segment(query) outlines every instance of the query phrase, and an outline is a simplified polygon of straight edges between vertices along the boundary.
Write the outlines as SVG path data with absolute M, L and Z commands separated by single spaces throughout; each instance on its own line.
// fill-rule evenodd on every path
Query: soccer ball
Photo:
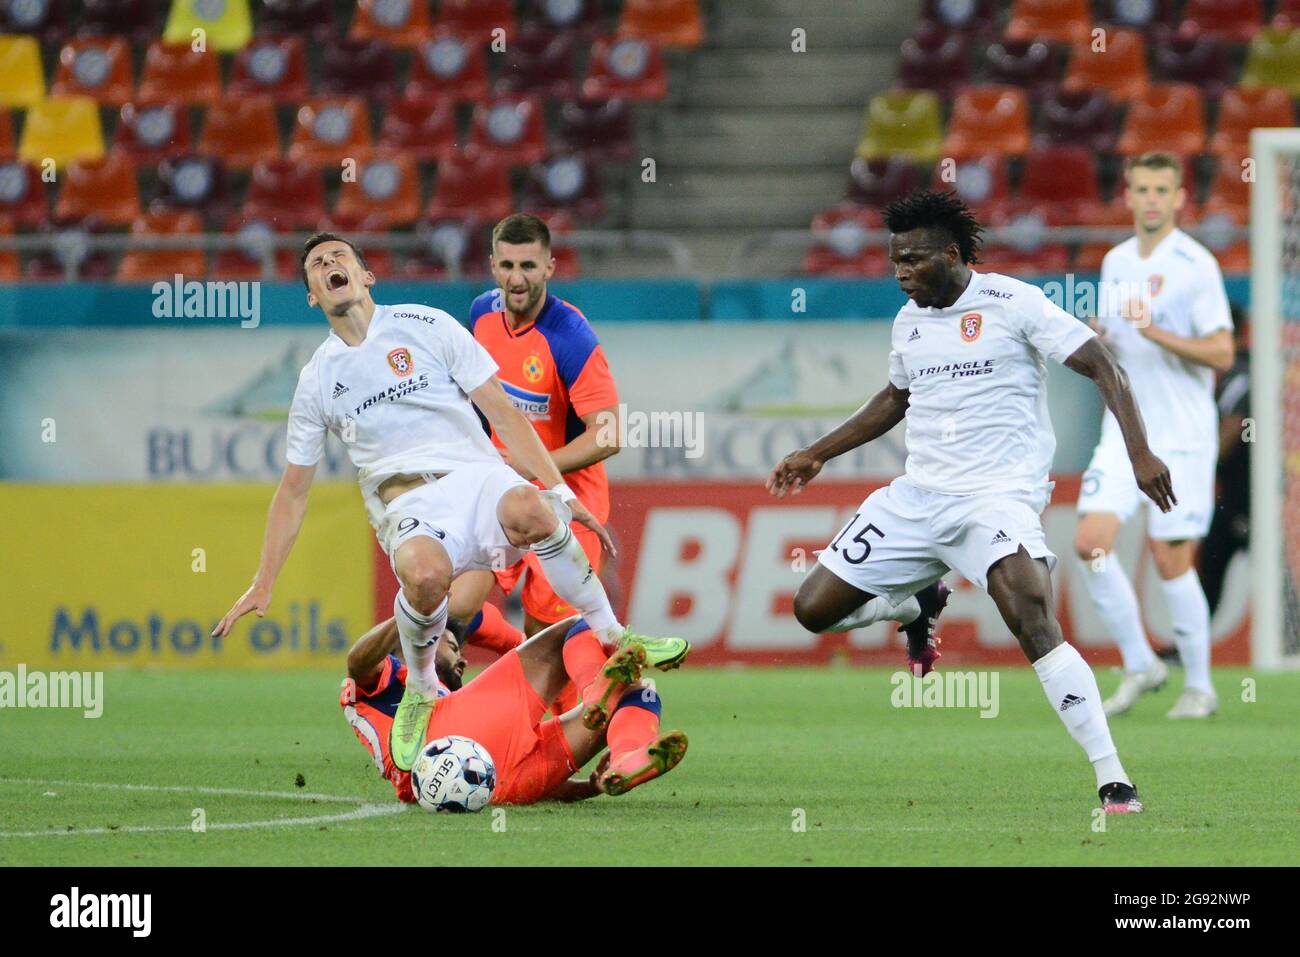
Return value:
M 411 768 L 412 787 L 419 805 L 429 812 L 477 812 L 488 804 L 496 784 L 496 771 L 493 759 L 484 747 L 472 739 L 460 736 L 446 736 L 433 741 L 425 746 Z

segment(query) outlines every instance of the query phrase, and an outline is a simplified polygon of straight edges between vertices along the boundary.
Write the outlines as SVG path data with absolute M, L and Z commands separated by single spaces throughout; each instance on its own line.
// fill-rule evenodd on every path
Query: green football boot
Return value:
M 400 771 L 410 771 L 425 742 L 428 724 L 436 703 L 436 697 L 425 698 L 412 688 L 408 683 L 398 707 L 390 732 L 390 754 L 394 764 Z
M 637 634 L 627 627 L 618 644 L 619 649 L 633 645 L 639 645 L 645 649 L 646 665 L 661 671 L 667 671 L 680 667 L 690 653 L 691 647 L 690 643 L 684 639 L 676 637 L 656 637 Z

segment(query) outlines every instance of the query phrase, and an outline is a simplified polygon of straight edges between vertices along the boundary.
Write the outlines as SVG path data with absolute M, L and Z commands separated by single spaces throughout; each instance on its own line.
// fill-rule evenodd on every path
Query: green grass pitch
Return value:
M 661 678 L 666 726 L 688 731 L 691 751 L 673 774 L 621 798 L 505 809 L 502 815 L 430 816 L 414 808 L 391 814 L 392 789 L 379 778 L 337 707 L 338 676 L 323 672 L 280 674 L 113 672 L 106 674 L 104 716 L 91 720 L 74 711 L 5 709 L 0 716 L 0 864 L 116 865 L 671 864 L 839 864 L 1284 865 L 1300 858 L 1296 783 L 1300 778 L 1300 674 L 1256 675 L 1240 668 L 1216 671 L 1221 713 L 1207 723 L 1166 721 L 1181 676 L 1112 725 L 1120 752 L 1147 805 L 1147 814 L 1106 818 L 1104 832 L 1094 830 L 1096 796 L 1091 768 L 1049 707 L 1030 669 L 1001 671 L 999 716 L 982 720 L 976 711 L 892 708 L 890 671 L 883 669 L 687 669 Z M 1256 680 L 1254 702 L 1243 702 L 1242 683 Z M 1116 677 L 1098 669 L 1103 692 L 1111 691 Z M 196 809 L 202 809 L 207 831 L 192 831 Z

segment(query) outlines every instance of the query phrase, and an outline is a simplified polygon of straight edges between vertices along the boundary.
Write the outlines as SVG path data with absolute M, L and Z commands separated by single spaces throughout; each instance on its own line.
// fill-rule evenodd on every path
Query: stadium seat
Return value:
M 884 228 L 880 213 L 874 209 L 846 206 L 840 206 L 818 213 L 812 221 L 811 229 L 813 244 L 806 255 L 803 266 L 804 272 L 813 275 L 851 277 L 892 275 L 892 268 L 884 244 L 867 240 L 866 231 Z
M 407 93 L 424 97 L 439 97 L 453 100 L 477 102 L 488 98 L 489 90 L 485 45 L 477 40 L 445 29 L 439 29 L 433 38 L 421 44 L 412 57 Z
M 1203 151 L 1206 141 L 1203 97 L 1199 89 L 1187 84 L 1154 84 L 1131 103 L 1116 149 L 1123 155 L 1132 156 L 1152 150 L 1166 150 L 1182 156 L 1189 156 Z
M 1153 65 L 1163 82 L 1190 83 L 1199 86 L 1210 99 L 1220 96 L 1230 83 L 1231 67 L 1225 43 L 1214 36 L 1202 35 L 1183 27 L 1171 36 L 1154 46 Z
M 407 154 L 392 150 L 375 150 L 368 159 L 359 165 L 355 181 L 345 181 L 341 184 L 333 214 L 334 218 L 362 218 L 372 216 L 382 220 L 378 227 L 383 230 L 412 226 L 421 214 L 418 173 L 413 159 Z
M 467 144 L 492 154 L 510 165 L 526 165 L 540 160 L 547 151 L 546 134 L 541 103 L 533 97 L 504 97 L 475 106 Z
M 498 95 L 526 94 L 547 99 L 568 99 L 576 95 L 578 84 L 574 71 L 574 39 L 571 34 L 532 29 L 522 29 L 500 59 L 500 73 L 494 89 Z
M 555 261 L 555 271 L 553 276 L 558 279 L 575 278 L 580 272 L 578 251 L 566 238 L 568 234 L 574 231 L 575 225 L 573 219 L 564 211 L 555 211 L 545 217 L 552 239 L 552 256 Z
M 20 228 L 33 229 L 45 223 L 48 218 L 46 194 L 46 185 L 42 179 L 38 168 L 19 161 L 0 162 L 0 215 L 7 218 Z
M 523 208 L 545 219 L 557 213 L 567 211 L 580 220 L 587 221 L 598 219 L 604 212 L 603 192 L 598 167 L 578 154 L 566 153 L 550 156 L 531 167 L 524 187 Z
M 259 34 L 297 35 L 308 37 L 319 44 L 339 34 L 335 16 L 335 4 L 330 0 L 263 0 L 257 19 L 256 28 Z
M 1286 89 L 1279 87 L 1234 87 L 1226 90 L 1220 100 L 1217 126 L 1208 146 L 1210 152 L 1221 156 L 1240 157 L 1249 154 L 1250 131 L 1255 128 L 1290 127 L 1295 126 L 1295 115 L 1290 95 Z
M 165 158 L 182 155 L 193 150 L 193 141 L 189 110 L 178 102 L 148 104 L 128 103 L 122 107 L 114 134 L 113 148 L 124 150 L 140 164 L 156 164 Z
M 264 279 L 263 250 L 267 248 L 267 241 L 277 234 L 290 231 L 288 227 L 265 218 L 250 217 L 242 213 L 229 215 L 224 227 L 224 233 L 239 237 L 240 248 L 223 250 L 217 253 L 210 273 L 214 279 L 241 281 Z M 281 279 L 297 279 L 299 275 L 299 261 L 297 253 L 291 249 L 279 249 L 272 254 L 274 277 Z
M 703 24 L 697 0 L 624 0 L 617 31 L 621 35 L 635 36 L 650 40 L 664 47 L 696 47 L 702 42 L 704 34 Z
M 1009 243 L 988 243 L 983 246 L 980 254 L 981 270 L 1019 277 L 1028 276 L 1059 275 L 1069 272 L 1071 261 L 1070 249 L 1065 244 L 1044 242 L 1040 244 L 1027 241 L 1023 246 Z M 1032 220 L 1034 233 L 1046 227 Z M 1019 224 L 1014 222 L 1008 225 L 1014 228 Z
M 326 97 L 310 100 L 298 110 L 288 154 L 290 160 L 338 168 L 344 159 L 351 158 L 360 163 L 368 153 L 372 144 L 369 114 L 365 101 L 358 96 L 345 97 Z
M 136 47 L 144 47 L 158 38 L 160 31 L 160 5 L 154 0 L 83 0 L 81 13 L 78 18 L 78 34 L 82 36 L 126 35 Z
M 869 102 L 863 133 L 854 155 L 868 159 L 880 158 L 899 153 L 913 162 L 926 163 L 934 161 L 940 154 L 943 144 L 943 137 L 938 97 L 931 91 L 892 91 L 875 95 Z
M 1098 184 L 1098 170 L 1093 153 L 1083 147 L 1061 146 L 1035 150 L 1026 155 L 1019 186 L 1019 194 L 1013 204 L 1013 216 L 1022 213 L 1040 213 L 1050 226 L 1092 225 L 1100 218 L 1102 209 Z
M 359 96 L 384 103 L 394 98 L 397 92 L 397 71 L 392 49 L 381 42 L 340 39 L 326 43 L 323 49 L 320 77 L 316 90 L 319 95 L 336 96 Z
M 21 277 L 21 269 L 19 257 L 16 251 L 6 251 L 0 250 L 0 282 L 5 283 L 17 282 Z M 12 219 L 0 213 L 0 237 L 13 235 L 14 229 Z
M 430 221 L 446 218 L 458 218 L 472 215 L 487 222 L 494 222 L 510 214 L 515 204 L 507 166 L 496 157 L 473 148 L 469 148 L 439 165 L 434 192 L 423 218 Z
M 1183 24 L 1193 24 L 1200 33 L 1233 42 L 1246 43 L 1264 26 L 1261 0 L 1187 0 L 1183 10 Z
M 1113 151 L 1117 137 L 1117 122 L 1116 111 L 1105 92 L 1100 90 L 1085 90 L 1071 91 L 1058 87 L 1045 94 L 1040 107 L 1040 131 L 1034 141 L 1039 145 L 1081 145 L 1098 152 L 1108 153 Z
M 73 222 L 89 220 L 97 225 L 127 227 L 141 214 L 140 198 L 134 162 L 127 153 L 112 150 L 103 160 L 89 163 L 70 162 L 64 175 L 59 195 L 54 208 L 54 218 L 61 221 Z
M 269 96 L 228 97 L 219 101 L 207 111 L 199 148 L 201 152 L 215 156 L 228 168 L 239 170 L 250 169 L 259 160 L 279 157 L 282 152 L 274 102 Z
M 42 100 L 45 96 L 44 74 L 40 46 L 35 37 L 19 35 L 0 35 L 0 106 L 28 107 Z
M 422 223 L 416 232 L 424 242 L 422 247 L 405 260 L 401 272 L 405 278 L 418 279 L 441 278 L 453 273 L 463 276 L 480 276 L 487 272 L 488 254 L 485 225 L 473 217 L 450 217 Z
M 590 41 L 607 32 L 602 19 L 600 0 L 529 0 L 525 5 L 524 24 L 533 28 L 568 33 L 579 39 Z
M 1028 99 L 1024 90 L 1010 86 L 971 86 L 962 90 L 954 102 L 947 135 L 943 143 L 943 155 L 959 159 L 994 153 L 1016 156 L 1022 156 L 1029 148 L 1029 116 Z
M 938 24 L 950 31 L 956 31 L 968 34 L 988 32 L 995 20 L 996 13 L 994 0 L 924 0 L 920 17 L 920 21 Z
M 1056 48 L 1045 41 L 1033 40 L 1004 40 L 988 45 L 986 56 L 990 81 L 997 84 L 1023 87 L 1035 98 L 1042 96 L 1055 86 L 1059 70 L 1059 65 Z
M 1001 155 L 986 155 L 969 159 L 949 166 L 946 159 L 935 170 L 931 187 L 935 191 L 944 192 L 953 191 L 983 223 L 993 225 L 1005 222 L 1009 215 L 1010 193 L 1009 159 Z
M 16 147 L 13 128 L 12 111 L 6 108 L 0 107 L 0 162 L 14 159 L 16 155 Z
M 111 256 L 106 252 L 90 252 L 85 241 L 100 230 L 94 224 L 53 220 L 38 230 L 51 248 L 27 256 L 24 280 L 64 282 L 68 277 L 84 281 L 106 281 L 112 279 L 114 270 Z
M 51 96 L 88 95 L 101 104 L 119 106 L 130 101 L 134 94 L 134 81 L 130 47 L 126 39 L 121 37 L 94 37 L 70 40 L 60 52 L 59 62 L 51 88 Z
M 1225 214 L 1233 217 L 1233 221 L 1243 224 L 1248 223 L 1250 202 L 1250 183 L 1245 177 L 1246 168 L 1241 164 L 1249 155 L 1243 152 L 1236 155 L 1225 154 L 1218 156 L 1216 169 L 1203 210 L 1204 215 Z
M 879 209 L 924 184 L 924 176 L 920 168 L 901 157 L 889 157 L 869 160 L 859 157 L 852 160 L 845 197 L 846 202 L 875 209 Z
M 513 0 L 441 0 L 436 25 L 475 38 L 481 42 L 487 42 L 493 39 L 493 30 L 503 29 L 508 38 L 513 39 L 516 29 Z
M 384 221 L 381 214 L 364 212 L 357 215 L 342 216 L 330 214 L 319 225 L 320 230 L 346 235 L 378 231 L 382 230 Z M 390 249 L 362 245 L 362 251 L 365 256 L 368 269 L 381 279 L 390 277 L 396 274 L 394 257 Z
M 235 56 L 231 68 L 227 90 L 227 96 L 270 95 L 277 104 L 295 104 L 307 99 L 310 92 L 303 39 L 299 36 L 258 35 Z
M 1240 85 L 1248 87 L 1280 86 L 1286 89 L 1293 98 L 1300 97 L 1300 27 L 1283 29 L 1268 28 L 1259 32 L 1251 42 L 1247 56 Z
M 22 34 L 31 36 L 47 46 L 60 47 L 67 38 L 67 29 L 61 2 L 57 0 L 10 0 L 0 4 L 0 34 Z
M 157 169 L 158 189 L 150 209 L 192 209 L 214 219 L 221 219 L 228 213 L 226 191 L 225 172 L 220 161 L 213 157 L 193 154 L 164 160 Z
M 636 37 L 601 38 L 593 45 L 586 76 L 582 84 L 582 95 L 590 99 L 619 98 L 631 101 L 644 100 L 660 100 L 666 97 L 668 90 L 667 74 L 660 49 L 654 41 Z
M 1283 30 L 1300 26 L 1300 0 L 1278 0 L 1275 14 L 1269 26 Z
M 1066 90 L 1103 90 L 1116 102 L 1128 102 L 1141 95 L 1150 85 L 1144 38 L 1137 31 L 1116 29 L 1108 32 L 1105 50 L 1097 53 L 1088 41 L 1076 44 L 1072 50 L 1063 85 Z
M 1100 21 L 1107 26 L 1139 30 L 1145 32 L 1172 32 L 1174 25 L 1174 0 L 1105 0 L 1100 5 Z
M 104 154 L 103 132 L 98 106 L 92 98 L 82 96 L 42 100 L 28 109 L 17 155 L 25 161 L 38 165 L 46 158 L 53 159 L 58 168 L 74 160 L 99 160 Z
M 149 250 L 135 247 L 126 253 L 118 267 L 116 277 L 119 282 L 149 282 L 159 280 L 170 280 L 179 273 L 187 280 L 203 278 L 206 274 L 206 258 L 202 249 L 186 250 Z M 203 224 L 199 215 L 191 210 L 155 210 L 142 215 L 132 224 L 131 235 L 135 237 L 198 235 L 203 232 Z
M 445 159 L 457 151 L 457 129 L 455 113 L 451 102 L 440 98 L 408 92 L 404 96 L 392 102 L 385 112 L 377 145 L 389 149 L 400 150 L 419 162 Z
M 242 213 L 246 219 L 265 219 L 279 229 L 315 230 L 317 226 L 326 216 L 325 192 L 322 174 L 318 169 L 288 160 L 263 160 L 253 168 Z
M 634 154 L 635 139 L 631 110 L 626 101 L 616 99 L 610 100 L 578 98 L 561 104 L 555 134 L 557 144 L 566 149 L 582 153 L 597 161 L 626 160 Z
M 945 31 L 934 23 L 922 21 L 913 36 L 904 40 L 900 50 L 899 77 L 901 85 L 907 88 L 934 90 L 946 99 L 951 97 L 959 86 L 970 80 L 971 68 L 968 51 L 969 41 L 962 33 Z
M 348 30 L 348 39 L 364 41 L 378 41 L 394 47 L 413 49 L 430 37 L 433 29 L 428 4 L 419 0 L 360 0 Z
M 188 105 L 211 105 L 221 97 L 221 77 L 216 52 L 194 52 L 190 45 L 176 46 L 155 42 L 149 46 L 146 55 L 137 99 L 141 101 L 176 100 Z
M 252 19 L 248 0 L 222 0 L 218 4 L 207 0 L 171 0 L 171 7 L 163 32 L 163 42 L 173 44 L 192 44 L 197 29 L 205 32 L 207 49 L 222 53 L 236 52 L 248 43 L 252 35 Z
M 1091 27 L 1091 13 L 1087 0 L 1015 0 L 1005 34 L 1008 39 L 1019 40 L 1030 40 L 1039 39 L 1052 42 L 1076 44 L 1087 40 Z

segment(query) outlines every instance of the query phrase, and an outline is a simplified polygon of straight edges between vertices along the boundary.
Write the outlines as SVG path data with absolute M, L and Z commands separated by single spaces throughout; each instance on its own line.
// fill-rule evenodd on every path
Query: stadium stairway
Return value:
M 899 45 L 916 23 L 920 0 L 748 0 L 745 4 L 719 3 L 706 7 L 709 17 L 706 43 L 672 71 L 672 90 L 667 102 L 645 111 L 639 150 L 656 161 L 656 183 L 633 183 L 628 193 L 627 222 L 632 228 L 668 230 L 686 240 L 699 273 L 715 275 L 726 273 L 738 245 L 771 229 L 806 229 L 814 213 L 843 190 L 868 99 L 894 82 Z M 794 53 L 792 30 L 806 30 L 806 52 Z M 789 256 L 789 271 L 796 271 L 800 256 Z

